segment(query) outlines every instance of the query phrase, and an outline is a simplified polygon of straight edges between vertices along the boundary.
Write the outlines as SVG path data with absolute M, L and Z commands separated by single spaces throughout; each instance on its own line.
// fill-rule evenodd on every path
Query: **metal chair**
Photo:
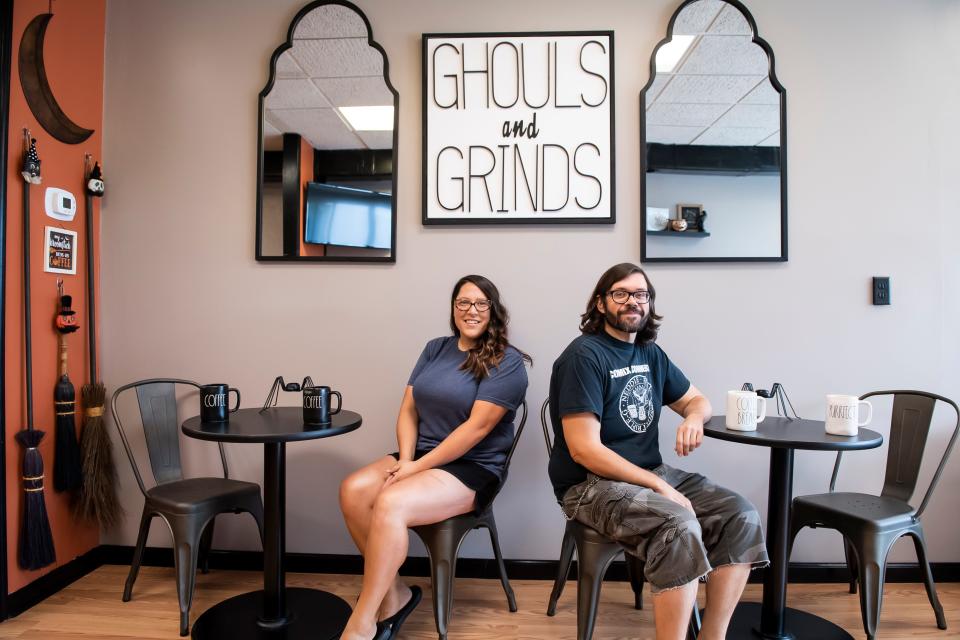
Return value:
M 460 547 L 467 534 L 474 529 L 486 528 L 489 533 L 503 588 L 506 595 L 510 612 L 517 612 L 515 595 L 509 582 L 501 552 L 493 509 L 493 498 L 482 510 L 456 516 L 440 522 L 411 528 L 420 538 L 427 548 L 431 564 L 432 598 L 435 619 L 439 640 L 446 640 L 453 601 L 453 587 L 456 563 Z M 527 418 L 527 404 L 523 401 L 517 414 L 520 418 L 516 428 L 513 442 L 507 454 L 503 476 L 494 496 L 498 495 L 506 480 L 509 466 Z
M 262 539 L 263 508 L 259 484 L 229 479 L 227 464 L 222 443 L 218 444 L 224 477 L 183 478 L 180 456 L 176 393 L 176 384 L 200 388 L 196 382 L 178 379 L 156 378 L 131 383 L 120 387 L 111 396 L 112 413 L 136 479 L 145 499 L 137 542 L 122 598 L 125 603 L 130 600 L 140 566 L 152 519 L 157 515 L 169 526 L 173 539 L 180 617 L 180 636 L 188 635 L 190 610 L 199 555 L 203 574 L 208 572 L 208 559 L 216 514 L 248 512 L 255 518 Z M 130 389 L 136 390 L 142 424 L 152 471 L 157 486 L 146 488 L 125 432 L 117 406 L 118 396 Z
M 851 573 L 850 593 L 856 593 L 858 579 L 860 583 L 860 601 L 863 625 L 868 639 L 874 639 L 881 608 L 887 555 L 894 542 L 904 535 L 912 536 L 924 580 L 928 597 L 935 613 L 938 629 L 947 629 L 942 606 L 939 601 L 927 557 L 921 517 L 938 482 L 960 431 L 960 409 L 952 400 L 926 391 L 877 391 L 862 395 L 861 399 L 884 395 L 893 395 L 893 404 L 885 478 L 880 496 L 860 493 L 834 492 L 842 455 L 838 452 L 829 487 L 829 493 L 794 497 L 791 520 L 791 545 L 797 534 L 804 526 L 836 529 L 843 535 L 846 560 Z M 957 416 L 957 423 L 932 480 L 918 508 L 914 509 L 908 502 L 915 490 L 934 409 L 938 400 L 952 407 Z
M 562 593 L 570 570 L 574 549 L 577 553 L 578 565 L 577 640 L 592 640 L 602 582 L 608 568 L 619 553 L 623 552 L 628 576 L 634 595 L 634 609 L 643 610 L 642 591 L 644 580 L 644 563 L 635 556 L 625 552 L 621 546 L 595 530 L 575 520 L 567 520 L 562 542 L 558 573 L 548 604 L 547 615 L 554 617 L 558 600 Z M 541 420 L 548 456 L 552 453 L 553 446 L 549 414 L 549 397 L 541 407 Z M 696 640 L 700 630 L 699 611 L 695 602 L 688 629 L 688 638 Z

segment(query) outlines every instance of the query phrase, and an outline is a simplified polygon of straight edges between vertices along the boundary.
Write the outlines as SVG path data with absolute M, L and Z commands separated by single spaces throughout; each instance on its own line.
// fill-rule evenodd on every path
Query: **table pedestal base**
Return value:
M 734 613 L 727 632 L 727 638 L 731 640 L 756 640 L 760 638 L 767 640 L 853 640 L 851 635 L 838 625 L 810 613 L 790 608 L 785 608 L 784 635 L 771 635 L 760 633 L 761 603 L 739 603 Z
M 271 630 L 260 622 L 264 606 L 264 591 L 255 591 L 233 597 L 215 605 L 203 613 L 192 626 L 192 640 L 270 640 L 333 640 L 339 636 L 352 612 L 350 605 L 338 596 L 318 590 L 302 588 L 286 588 L 286 597 L 288 616 L 287 624 Z

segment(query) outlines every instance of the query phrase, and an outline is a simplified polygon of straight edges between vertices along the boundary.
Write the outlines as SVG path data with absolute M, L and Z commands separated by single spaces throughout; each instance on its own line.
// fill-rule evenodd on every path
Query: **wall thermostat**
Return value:
M 72 193 L 65 190 L 48 186 L 45 193 L 45 206 L 46 214 L 55 219 L 65 221 L 72 221 L 76 213 L 76 200 Z

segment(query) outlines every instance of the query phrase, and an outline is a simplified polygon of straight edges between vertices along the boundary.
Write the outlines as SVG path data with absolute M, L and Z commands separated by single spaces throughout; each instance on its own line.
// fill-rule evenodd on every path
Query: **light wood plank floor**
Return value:
M 130 603 L 121 603 L 121 594 L 128 566 L 104 566 L 18 617 L 0 624 L 0 638 L 17 638 L 25 640 L 63 640 L 178 639 L 178 619 L 173 569 L 143 567 Z M 569 582 L 553 619 L 544 614 L 552 583 L 545 581 L 513 581 L 520 611 L 510 614 L 498 580 L 457 579 L 454 610 L 449 635 L 450 640 L 574 639 L 576 635 L 575 582 Z M 922 584 L 887 584 L 879 636 L 884 640 L 927 638 L 943 640 L 960 637 L 960 582 L 937 585 L 950 628 L 944 632 L 937 629 Z M 603 589 L 595 640 L 653 638 L 652 610 L 632 610 L 632 594 L 627 583 L 606 582 Z M 863 638 L 857 596 L 848 595 L 844 584 L 792 585 L 789 592 L 789 605 L 821 615 L 845 627 L 856 638 Z M 253 572 L 212 571 L 207 575 L 199 575 L 192 615 L 192 621 L 209 606 L 225 598 L 262 587 L 261 574 Z M 319 588 L 338 594 L 352 604 L 358 592 L 361 577 L 344 575 L 288 574 L 288 585 Z M 410 581 L 424 587 L 425 599 L 404 625 L 402 639 L 435 640 L 436 634 L 429 598 L 429 579 L 419 577 Z M 759 585 L 749 585 L 744 599 L 758 601 L 761 593 Z

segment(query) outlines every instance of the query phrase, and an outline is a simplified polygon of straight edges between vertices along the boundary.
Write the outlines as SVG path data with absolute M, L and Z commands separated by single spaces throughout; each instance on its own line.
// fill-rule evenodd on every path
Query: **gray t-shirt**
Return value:
M 413 396 L 419 417 L 417 450 L 429 451 L 433 449 L 455 429 L 468 419 L 475 401 L 480 400 L 491 402 L 508 409 L 501 421 L 476 445 L 461 458 L 475 462 L 501 478 L 507 453 L 513 441 L 515 410 L 523 402 L 528 382 L 523 359 L 516 349 L 508 346 L 499 365 L 490 369 L 488 377 L 478 382 L 471 373 L 460 369 L 467 355 L 459 350 L 457 336 L 434 338 L 427 343 L 408 381 L 413 388 Z

